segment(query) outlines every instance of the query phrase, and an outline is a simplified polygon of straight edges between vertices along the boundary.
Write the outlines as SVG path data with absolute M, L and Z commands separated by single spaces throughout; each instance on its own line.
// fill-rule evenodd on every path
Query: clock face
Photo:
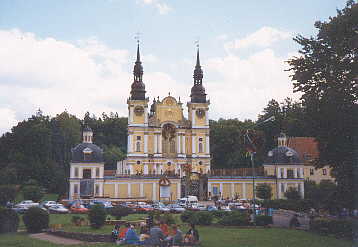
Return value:
M 136 106 L 134 110 L 134 111 L 137 116 L 141 116 L 144 112 L 144 108 L 141 106 Z
M 205 111 L 203 109 L 199 109 L 196 111 L 196 115 L 200 118 L 203 118 L 205 115 Z

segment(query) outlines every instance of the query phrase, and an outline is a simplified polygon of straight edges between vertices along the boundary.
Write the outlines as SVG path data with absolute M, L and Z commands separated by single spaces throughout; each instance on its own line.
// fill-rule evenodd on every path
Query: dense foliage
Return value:
M 325 218 L 316 218 L 310 222 L 310 230 L 324 235 L 331 234 L 338 238 L 352 238 L 353 230 L 353 226 L 351 221 L 345 220 L 341 220 Z
M 22 188 L 22 190 L 23 196 L 25 200 L 31 200 L 35 202 L 39 202 L 42 198 L 44 195 L 44 194 L 40 186 L 34 185 L 27 185 Z
M 291 210 L 298 212 L 308 212 L 313 206 L 312 202 L 310 200 L 304 199 L 295 200 L 285 199 L 276 199 L 274 200 L 265 200 L 261 202 L 261 205 L 266 208 L 280 209 Z
M 106 212 L 103 206 L 99 205 L 95 205 L 89 210 L 88 217 L 89 221 L 91 226 L 92 227 L 97 229 L 103 226 L 105 222 L 106 218 Z
M 133 212 L 134 211 L 130 208 L 122 206 L 119 205 L 114 207 L 109 210 L 109 214 L 113 216 L 118 220 L 122 219 L 121 218 L 126 216 Z
M 314 24 L 318 31 L 316 36 L 307 38 L 299 35 L 294 39 L 301 47 L 300 56 L 294 57 L 288 61 L 294 82 L 294 90 L 302 93 L 302 101 L 307 113 L 307 123 L 312 130 L 312 135 L 316 137 L 319 143 L 320 156 L 317 165 L 330 164 L 338 183 L 336 196 L 346 208 L 353 208 L 353 169 L 355 161 L 355 155 L 358 140 L 356 127 L 358 123 L 358 108 L 357 104 L 358 96 L 357 76 L 358 72 L 358 37 L 357 33 L 358 13 L 358 4 L 350 0 L 344 9 L 337 11 L 337 15 L 324 22 L 319 21 Z
M 266 200 L 271 199 L 272 195 L 272 187 L 268 184 L 258 184 L 256 187 L 256 196 L 261 199 Z
M 260 215 L 256 216 L 256 225 L 259 226 L 266 226 L 273 223 L 272 216 L 263 215 Z
M 290 200 L 297 200 L 301 199 L 301 196 L 299 192 L 296 188 L 290 187 L 284 194 L 285 197 Z
M 328 180 L 323 180 L 318 184 L 317 184 L 313 181 L 305 181 L 305 199 L 310 201 L 312 207 L 318 210 L 319 209 L 323 209 L 328 210 L 332 213 L 337 213 L 341 207 L 343 203 L 339 201 L 336 196 L 337 191 L 338 187 L 335 183 Z
M 19 217 L 17 213 L 13 210 L 1 207 L 0 208 L 0 233 L 17 232 L 17 231 L 19 224 Z
M 249 225 L 249 219 L 247 214 L 246 213 L 242 213 L 238 211 L 234 211 L 232 212 L 220 219 L 218 223 L 225 226 L 245 226 Z
M 23 216 L 23 220 L 25 225 L 28 232 L 33 233 L 40 232 L 45 229 L 49 228 L 49 216 L 48 212 L 38 207 L 32 207 L 27 210 Z
M 16 187 L 12 185 L 0 185 L 0 206 L 5 206 L 7 202 L 13 202 L 15 200 L 16 194 Z

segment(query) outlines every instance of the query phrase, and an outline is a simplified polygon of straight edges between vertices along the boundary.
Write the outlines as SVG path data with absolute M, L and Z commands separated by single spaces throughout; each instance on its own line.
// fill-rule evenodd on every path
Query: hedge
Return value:
M 40 232 L 44 229 L 47 229 L 49 225 L 49 216 L 48 212 L 38 207 L 30 207 L 25 213 L 23 217 L 23 220 L 25 225 L 28 232 L 33 233 Z
M 0 207 L 0 233 L 16 232 L 18 228 L 19 224 L 19 217 L 17 213 L 13 210 L 5 208 Z
M 310 223 L 310 230 L 317 233 L 326 235 L 327 234 L 331 234 L 338 238 L 352 238 L 352 231 L 353 229 L 352 222 L 347 220 L 342 220 L 323 218 L 314 218 Z

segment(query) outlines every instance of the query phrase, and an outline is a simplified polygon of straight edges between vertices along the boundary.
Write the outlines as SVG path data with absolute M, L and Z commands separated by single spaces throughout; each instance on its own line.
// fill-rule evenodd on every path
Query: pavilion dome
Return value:
M 72 156 L 71 161 L 73 163 L 100 163 L 104 162 L 103 157 L 103 150 L 99 147 L 96 145 L 92 143 L 80 143 L 75 147 L 71 149 Z
M 291 165 L 297 164 L 301 164 L 302 162 L 300 158 L 299 159 L 299 154 L 293 149 L 286 146 L 278 146 L 267 153 L 265 164 L 273 164 L 271 165 L 280 164 L 293 164 Z

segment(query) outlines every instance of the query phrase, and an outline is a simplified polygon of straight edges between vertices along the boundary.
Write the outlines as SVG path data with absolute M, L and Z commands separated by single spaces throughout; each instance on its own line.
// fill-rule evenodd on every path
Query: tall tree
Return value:
M 288 61 L 294 82 L 294 90 L 303 93 L 302 97 L 303 103 L 307 109 L 309 123 L 319 143 L 320 156 L 317 165 L 331 164 L 338 183 L 338 191 L 337 196 L 344 202 L 346 207 L 352 207 L 353 169 L 355 143 L 354 138 L 357 134 L 356 127 L 358 123 L 357 118 L 358 114 L 357 107 L 358 85 L 355 79 L 358 74 L 358 53 L 357 38 L 358 4 L 353 1 L 348 1 L 345 8 L 337 11 L 337 16 L 331 17 L 325 22 L 317 21 L 314 26 L 319 30 L 317 36 L 308 38 L 298 35 L 294 40 L 301 46 L 300 55 Z

